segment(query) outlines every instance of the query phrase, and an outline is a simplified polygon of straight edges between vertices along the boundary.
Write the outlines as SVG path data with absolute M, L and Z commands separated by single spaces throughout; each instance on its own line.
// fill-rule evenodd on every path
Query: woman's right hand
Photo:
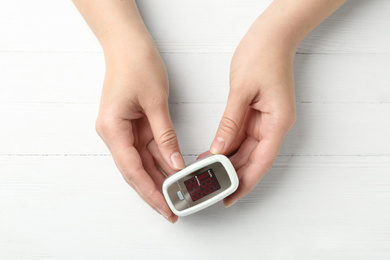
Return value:
M 109 149 L 119 170 L 128 184 L 133 187 L 142 199 L 171 222 L 177 222 L 177 217 L 171 211 L 162 194 L 162 183 L 166 179 L 158 168 L 157 163 L 168 175 L 185 167 L 184 162 L 179 149 L 177 137 L 170 118 L 168 104 L 168 78 L 164 64 L 153 42 L 149 41 L 135 49 L 120 48 L 120 52 L 105 52 L 106 62 L 106 72 L 99 113 L 96 123 L 96 130 Z
M 96 123 L 96 130 L 110 150 L 117 166 L 124 178 L 150 206 L 173 223 L 177 221 L 177 217 L 171 211 L 162 194 L 162 184 L 165 178 L 158 168 L 157 163 L 168 175 L 185 167 L 184 161 L 180 153 L 177 137 L 171 122 L 168 106 L 168 79 L 165 66 L 149 33 L 138 11 L 135 0 L 122 1 L 118 0 L 101 0 L 97 2 L 93 0 L 73 0 L 82 15 L 97 37 L 103 48 L 106 62 L 106 72 L 99 113 Z

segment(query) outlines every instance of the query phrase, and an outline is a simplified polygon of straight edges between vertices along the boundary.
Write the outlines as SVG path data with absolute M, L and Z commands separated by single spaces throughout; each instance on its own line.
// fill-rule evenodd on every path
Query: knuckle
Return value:
M 136 167 L 135 169 L 129 170 L 125 170 L 121 171 L 123 177 L 127 184 L 133 188 L 139 195 L 139 196 L 149 204 L 158 191 L 156 186 L 155 186 L 148 188 L 141 188 L 139 184 L 140 184 L 140 180 L 141 176 L 138 173 L 139 170 L 143 170 L 140 167 L 137 171 Z
M 289 119 L 290 127 L 293 127 L 296 123 L 297 119 L 297 115 L 295 111 L 293 112 L 289 115 Z
M 295 111 L 295 106 L 291 106 L 280 114 L 281 115 L 276 118 L 276 126 L 281 129 L 282 129 L 286 132 L 287 132 L 295 125 L 297 118 L 296 109 Z
M 229 134 L 230 134 L 234 135 L 238 133 L 239 129 L 238 125 L 235 122 L 235 121 L 227 116 L 223 116 L 223 117 L 220 123 L 220 129 L 225 132 Z
M 135 168 L 131 169 L 129 169 L 122 167 L 119 165 L 117 165 L 117 166 L 123 177 L 126 182 L 127 183 L 132 187 L 135 189 L 137 188 L 136 185 L 135 185 L 138 174 L 138 172 L 142 170 L 142 166 L 135 166 Z
M 165 131 L 158 137 L 157 142 L 163 147 L 172 147 L 178 145 L 177 136 L 175 131 L 173 130 L 175 129 L 170 129 Z
M 240 180 L 240 185 L 246 191 L 246 195 L 248 193 L 256 187 L 259 181 L 256 175 L 244 175 Z
M 246 194 L 250 192 L 252 190 L 257 186 L 258 182 L 257 183 L 254 179 L 253 181 L 252 178 L 247 177 L 240 180 L 240 185 L 244 187 L 243 188 L 246 192 Z
M 157 191 L 157 189 L 158 188 L 154 187 L 150 189 L 145 189 L 147 190 L 143 191 L 143 195 L 150 203 L 152 199 L 155 195 Z
M 291 108 L 293 109 L 289 109 L 285 116 L 285 119 L 284 119 L 287 129 L 289 130 L 295 125 L 297 118 L 297 117 L 296 113 L 295 108 Z
M 106 117 L 102 116 L 100 116 L 96 119 L 95 124 L 95 129 L 99 136 L 101 137 L 106 136 L 109 131 L 110 127 L 110 124 Z
M 118 168 L 119 170 L 122 174 L 123 179 L 125 180 L 127 184 L 128 184 L 133 188 L 135 188 L 133 178 L 134 178 L 132 173 L 129 172 L 122 169 L 121 170 L 119 166 Z
M 272 168 L 274 161 L 272 158 L 265 158 L 262 160 L 258 160 L 254 159 L 250 160 L 252 164 L 256 165 L 257 170 L 258 169 L 262 169 L 260 170 L 261 172 L 259 173 L 265 173 L 269 171 Z
M 124 173 L 122 174 L 123 178 L 127 184 L 134 188 L 134 184 L 132 178 Z

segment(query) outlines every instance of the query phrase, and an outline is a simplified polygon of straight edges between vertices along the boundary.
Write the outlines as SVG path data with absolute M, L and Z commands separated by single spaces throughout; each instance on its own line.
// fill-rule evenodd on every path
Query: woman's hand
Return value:
M 154 45 L 150 44 L 138 49 L 125 50 L 114 58 L 106 57 L 106 64 L 107 70 L 101 100 L 100 109 L 96 125 L 96 130 L 111 152 L 117 166 L 127 183 L 133 187 L 146 203 L 169 220 L 174 223 L 177 219 L 170 210 L 163 196 L 161 188 L 165 178 L 156 165 L 156 160 L 167 173 L 184 168 L 184 162 L 180 152 L 176 135 L 169 116 L 168 99 L 168 80 L 165 67 Z
M 168 175 L 185 167 L 184 161 L 180 153 L 177 138 L 170 118 L 168 106 L 168 80 L 165 66 L 149 33 L 138 11 L 135 1 L 105 0 L 98 1 L 92 0 L 72 0 L 75 4 L 97 37 L 103 48 L 106 64 L 106 73 L 98 118 L 96 122 L 96 130 L 110 150 L 117 166 L 124 178 L 150 206 L 173 223 L 177 220 L 177 216 L 172 213 L 162 194 L 162 184 L 165 178 L 158 168 L 157 163 Z
M 98 4 L 93 0 L 72 0 L 75 4 L 99 40 L 103 48 L 106 60 L 106 74 L 99 115 L 96 126 L 98 132 L 109 148 L 119 169 L 127 181 L 149 205 L 173 222 L 178 218 L 172 214 L 161 193 L 161 184 L 164 179 L 157 167 L 155 161 L 167 174 L 184 167 L 184 162 L 180 153 L 175 132 L 170 119 L 167 102 L 168 94 L 168 82 L 165 68 L 151 37 L 140 16 L 135 1 L 101 0 Z M 293 59 L 295 51 L 301 41 L 307 34 L 346 0 L 275 0 L 252 26 L 236 50 L 231 66 L 231 89 L 226 109 L 210 152 L 228 154 L 237 151 L 231 158 L 240 178 L 240 185 L 237 191 L 224 200 L 226 205 L 230 205 L 248 193 L 259 181 L 270 168 L 277 155 L 284 137 L 295 122 L 295 101 L 293 83 Z
M 238 190 L 223 201 L 226 206 L 230 206 L 252 190 L 271 167 L 277 156 L 283 140 L 285 136 L 295 123 L 296 117 L 293 70 L 294 49 L 286 48 L 281 44 L 273 41 L 272 35 L 264 35 L 268 32 L 263 28 L 260 20 L 260 24 L 254 24 L 242 40 L 236 50 L 231 63 L 230 84 L 230 92 L 226 108 L 210 150 L 214 154 L 223 154 L 228 155 L 235 153 L 229 158 L 236 169 L 240 182 Z
M 229 206 L 250 192 L 271 167 L 278 154 L 282 142 L 285 136 L 295 123 L 296 115 L 293 73 L 293 62 L 296 50 L 305 36 L 347 0 L 274 0 L 271 4 L 259 17 L 251 27 L 237 48 L 232 60 L 230 78 L 230 93 L 225 111 L 215 138 L 210 149 L 211 153 L 221 153 L 227 155 L 234 153 L 230 158 L 237 171 L 240 181 L 239 189 L 225 200 L 225 205 Z

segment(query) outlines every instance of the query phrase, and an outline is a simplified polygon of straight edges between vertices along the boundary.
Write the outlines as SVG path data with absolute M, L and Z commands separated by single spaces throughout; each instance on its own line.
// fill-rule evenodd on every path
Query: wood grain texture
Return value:
M 281 149 L 281 154 L 290 155 L 367 155 L 390 156 L 390 123 L 388 119 L 390 114 L 390 104 L 336 104 L 331 105 L 323 104 L 299 104 L 298 109 L 298 119 L 297 123 L 288 135 Z M 0 117 L 5 122 L 0 133 L 2 144 L 0 148 L 0 154 L 107 154 L 108 151 L 95 133 L 94 125 L 98 104 L 62 104 L 24 103 L 0 105 Z M 172 120 L 178 135 L 182 152 L 187 155 L 200 153 L 208 150 L 217 128 L 225 106 L 224 104 L 172 104 L 170 107 Z
M 390 165 L 388 158 L 354 157 L 279 157 L 273 168 L 251 194 L 228 210 L 220 203 L 194 215 L 180 219 L 177 224 L 172 225 L 153 212 L 120 177 L 110 156 L 96 157 L 50 156 L 46 157 L 28 156 L 23 158 L 17 157 L 0 157 L 2 168 L 0 187 L 0 254 L 3 259 L 116 259 L 180 259 L 183 253 L 188 260 L 199 259 L 199 255 L 187 253 L 195 251 L 216 259 L 386 259 L 390 257 L 390 211 L 384 202 L 390 200 L 390 176 L 388 172 Z M 186 157 L 187 161 L 193 161 L 195 157 Z
M 26 53 L 12 52 L 8 53 L 0 52 L 0 60 L 7 61 L 0 63 L 0 85 L 8 87 L 0 88 L 0 103 L 98 103 L 104 76 L 104 59 L 102 53 Z M 295 73 L 296 97 L 298 103 L 390 103 L 390 54 L 331 54 L 327 55 L 319 54 L 297 54 L 294 67 Z M 178 53 L 166 53 L 162 55 L 168 70 L 170 83 L 170 95 L 169 100 L 170 104 L 189 103 L 226 103 L 229 89 L 229 71 L 231 54 L 219 53 L 210 54 Z
M 246 0 L 236 1 L 216 0 L 212 1 L 202 0 L 192 2 L 177 0 L 168 0 L 156 4 L 156 0 L 137 1 L 145 21 L 161 52 L 203 52 L 212 53 L 226 52 L 231 53 L 254 20 L 269 4 L 271 0 Z M 1 1 L 0 6 L 0 35 L 4 35 L 0 45 L 0 51 L 69 52 L 100 52 L 101 48 L 93 35 L 70 1 L 60 1 L 42 0 L 38 2 L 23 0 L 16 5 L 10 1 Z M 300 53 L 389 53 L 390 39 L 390 23 L 387 17 L 390 10 L 390 2 L 386 0 L 351 0 L 309 35 L 299 48 Z
M 390 259 L 390 32 L 390 0 L 351 0 L 314 30 L 300 45 L 294 66 L 296 89 L 298 122 L 286 138 L 274 166 L 251 193 L 228 210 L 220 203 L 171 225 L 147 206 L 122 179 L 107 149 L 95 133 L 94 126 L 104 74 L 104 61 L 100 45 L 70 1 L 13 1 L 5 0 L 0 2 L 0 259 L 181 259 L 183 254 L 188 259 L 276 259 L 323 260 Z M 170 81 L 170 111 L 187 164 L 194 161 L 198 154 L 208 149 L 224 109 L 229 89 L 229 65 L 234 49 L 253 21 L 272 0 L 203 0 L 193 1 L 171 0 L 137 0 L 142 15 L 157 44 L 168 69 Z

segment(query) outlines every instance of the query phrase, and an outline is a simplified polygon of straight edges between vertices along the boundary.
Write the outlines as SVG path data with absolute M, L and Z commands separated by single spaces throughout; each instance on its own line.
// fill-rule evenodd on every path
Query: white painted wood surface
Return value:
M 386 0 L 351 0 L 310 34 L 299 47 L 295 63 L 298 122 L 285 141 L 275 165 L 253 192 L 228 210 L 221 204 L 180 220 L 173 226 L 146 206 L 121 178 L 108 151 L 95 133 L 94 126 L 104 72 L 104 61 L 100 46 L 75 8 L 70 1 L 5 1 L 0 2 L 0 255 L 0 259 L 180 259 L 184 255 L 190 259 L 390 259 L 390 72 L 390 2 Z M 141 12 L 161 52 L 170 76 L 170 110 L 186 162 L 194 161 L 197 154 L 208 149 L 226 102 L 230 59 L 236 45 L 254 19 L 272 1 L 268 0 L 204 0 L 192 1 L 170 0 L 162 1 L 138 0 Z

